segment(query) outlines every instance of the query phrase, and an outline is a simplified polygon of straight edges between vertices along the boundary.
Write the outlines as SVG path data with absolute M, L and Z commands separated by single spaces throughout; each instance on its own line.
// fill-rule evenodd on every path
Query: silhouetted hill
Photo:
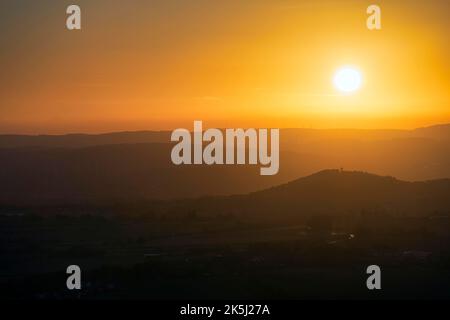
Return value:
M 288 162 L 288 158 L 295 159 L 286 152 L 281 154 L 286 160 L 280 173 L 274 176 L 260 176 L 259 166 L 238 165 L 240 166 L 212 166 L 202 165 L 177 166 L 171 163 L 170 155 L 172 146 L 168 144 L 156 143 L 152 144 L 137 144 L 109 145 L 80 148 L 32 148 L 0 149 L 0 204 L 20 205 L 39 204 L 69 204 L 130 202 L 146 200 L 197 197 L 208 195 L 220 195 L 246 193 L 288 181 L 297 164 L 300 168 L 309 167 L 311 162 L 307 157 L 300 163 Z
M 210 195 L 228 195 L 252 192 L 280 184 L 324 169 L 341 167 L 347 170 L 365 171 L 380 175 L 391 175 L 403 180 L 428 180 L 450 177 L 450 124 L 408 131 L 404 130 L 345 130 L 281 129 L 280 152 L 280 170 L 277 175 L 268 177 L 259 176 L 259 166 L 174 166 L 169 158 L 173 143 L 169 143 L 170 132 L 127 132 L 96 135 L 33 136 L 0 136 L 0 204 L 95 203 L 200 197 Z
M 443 124 L 439 125 L 436 125 L 428 127 L 418 128 L 412 131 L 413 134 L 422 137 L 441 139 L 446 139 L 446 140 L 450 139 L 450 124 Z
M 350 214 L 370 213 L 380 217 L 384 215 L 399 216 L 409 216 L 439 213 L 450 214 L 450 179 L 416 182 L 401 181 L 391 177 L 384 177 L 362 172 L 334 170 L 325 170 L 315 174 L 275 187 L 245 195 L 217 198 L 208 198 L 194 201 L 192 205 L 200 213 L 214 212 L 218 214 L 232 213 L 238 215 L 250 215 L 256 217 L 266 217 L 278 219 L 305 217 L 317 214 L 335 216 Z

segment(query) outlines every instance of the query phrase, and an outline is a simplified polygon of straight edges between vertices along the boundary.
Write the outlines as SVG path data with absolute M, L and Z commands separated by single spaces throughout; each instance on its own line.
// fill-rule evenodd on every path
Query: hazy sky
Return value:
M 202 120 L 207 127 L 315 127 L 408 128 L 450 121 L 450 1 L 387 1 L 213 0 L 145 0 L 45 1 L 2 0 L 0 4 L 0 133 L 36 133 L 97 132 L 123 130 L 191 128 L 193 120 Z M 333 73 L 342 65 L 353 65 L 362 71 L 363 87 L 352 95 L 342 95 L 332 85 Z M 65 28 L 66 6 L 77 3 L 82 9 L 82 31 L 69 31 Z M 366 27 L 366 7 L 373 3 L 380 4 L 382 11 L 382 31 L 369 31 Z

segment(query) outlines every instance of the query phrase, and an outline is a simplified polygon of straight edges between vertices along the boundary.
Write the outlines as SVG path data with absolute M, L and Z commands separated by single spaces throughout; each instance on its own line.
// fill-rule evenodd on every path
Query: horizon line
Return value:
M 234 129 L 240 128 L 244 129 L 248 129 L 252 128 L 257 129 L 269 129 L 292 130 L 310 130 L 325 131 L 342 130 L 365 131 L 401 131 L 405 132 L 431 128 L 436 127 L 441 127 L 450 126 L 450 121 L 445 123 L 439 123 L 426 126 L 416 127 L 410 129 L 400 128 L 363 128 L 341 127 L 318 128 L 310 127 L 235 127 Z M 47 136 L 59 136 L 82 135 L 103 135 L 123 133 L 139 133 L 148 132 L 161 133 L 170 132 L 178 128 L 172 129 L 163 129 L 159 130 L 149 129 L 127 130 L 128 129 L 113 131 L 85 132 L 79 131 L 72 131 L 64 133 L 20 133 L 0 132 L 0 136 L 28 136 L 32 137 Z M 224 130 L 228 128 L 220 128 L 216 128 L 220 130 Z M 202 131 L 208 130 L 207 128 Z

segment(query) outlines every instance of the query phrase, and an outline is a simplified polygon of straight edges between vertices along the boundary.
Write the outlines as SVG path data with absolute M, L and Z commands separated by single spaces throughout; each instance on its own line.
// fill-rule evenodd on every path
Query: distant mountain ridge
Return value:
M 13 148 L 36 147 L 42 147 L 49 148 L 54 147 L 59 148 L 63 147 L 68 148 L 77 148 L 101 145 L 120 144 L 153 143 L 166 143 L 170 141 L 170 133 L 167 131 L 135 131 L 133 132 L 117 132 L 98 134 L 76 134 L 54 135 L 0 135 L 0 148 Z
M 9 134 L 0 134 L 0 148 L 33 147 L 83 147 L 110 144 L 158 143 L 169 143 L 171 131 L 162 131 L 132 131 L 116 132 L 96 134 L 86 134 L 80 133 L 57 135 L 31 135 Z M 330 136 L 336 138 L 341 138 L 378 139 L 413 138 L 421 138 L 450 139 L 450 124 L 437 125 L 409 130 L 369 129 L 313 129 L 303 128 L 281 129 L 281 135 L 285 134 L 288 136 L 294 135 L 300 138 L 308 139 L 315 138 L 324 138 Z

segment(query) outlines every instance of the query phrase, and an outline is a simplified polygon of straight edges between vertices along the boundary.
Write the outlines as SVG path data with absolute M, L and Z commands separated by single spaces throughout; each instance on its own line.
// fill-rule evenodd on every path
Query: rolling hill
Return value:
M 267 217 L 272 219 L 301 218 L 312 216 L 316 214 L 334 216 L 365 213 L 377 216 L 387 215 L 400 217 L 411 216 L 420 216 L 438 214 L 450 215 L 450 179 L 443 179 L 419 182 L 411 182 L 403 181 L 387 176 L 380 176 L 363 172 L 335 170 L 324 170 L 312 175 L 294 180 L 285 184 L 245 195 L 239 195 L 227 197 L 216 197 L 199 199 L 186 203 L 177 204 L 178 207 L 194 208 L 198 214 L 207 214 L 213 212 L 217 214 L 230 214 L 242 216 Z
M 242 194 L 265 189 L 329 168 L 371 172 L 378 175 L 390 175 L 402 180 L 414 181 L 450 178 L 450 124 L 412 130 L 362 130 L 344 129 L 326 130 L 304 129 L 282 129 L 280 135 L 280 172 L 274 176 L 259 176 L 259 166 L 176 166 L 171 163 L 170 152 L 172 145 L 169 141 L 170 132 L 126 132 L 95 135 L 33 136 L 0 135 L 0 205 L 104 203 L 175 199 L 238 194 Z

